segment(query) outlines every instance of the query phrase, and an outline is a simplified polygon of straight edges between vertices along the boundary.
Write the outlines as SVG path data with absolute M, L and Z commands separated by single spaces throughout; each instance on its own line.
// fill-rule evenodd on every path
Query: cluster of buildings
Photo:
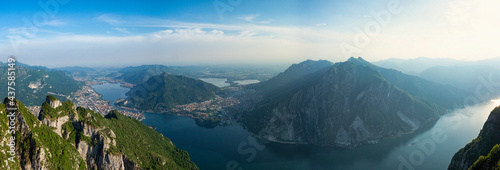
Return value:
M 211 100 L 210 100 L 203 102 L 197 103 L 193 103 L 182 105 L 178 105 L 171 109 L 172 112 L 187 111 L 187 112 L 200 111 L 222 111 L 222 109 L 231 106 L 239 104 L 239 100 L 236 99 L 231 97 L 227 98 L 216 97 L 218 98 Z
M 82 88 L 73 94 L 73 96 L 72 100 L 76 106 L 80 106 L 94 111 L 105 115 L 106 114 L 110 112 L 111 110 L 116 109 L 116 108 L 111 105 L 109 101 L 103 100 L 101 95 L 96 92 L 89 86 L 83 86 Z M 119 110 L 120 113 L 127 116 L 140 120 L 144 119 L 145 117 L 142 113 L 138 113 L 125 110 Z

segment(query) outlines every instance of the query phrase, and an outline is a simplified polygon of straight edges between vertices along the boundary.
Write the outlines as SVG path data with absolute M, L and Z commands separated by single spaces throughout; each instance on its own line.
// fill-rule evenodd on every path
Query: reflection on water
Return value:
M 261 81 L 257 80 L 240 80 L 238 81 L 234 81 L 234 82 L 239 84 L 240 85 L 245 85 L 258 83 Z
M 231 85 L 228 83 L 226 83 L 227 79 L 223 78 L 201 78 L 200 80 L 204 81 L 205 82 L 210 83 L 218 87 L 225 87 Z
M 179 147 L 188 151 L 195 162 L 203 169 L 225 169 L 225 165 L 230 161 L 235 160 L 244 169 L 396 169 L 400 167 L 412 167 L 418 169 L 446 169 L 453 155 L 460 149 L 476 137 L 492 109 L 497 105 L 493 102 L 458 110 L 444 116 L 432 126 L 411 135 L 407 135 L 393 139 L 386 139 L 377 144 L 363 146 L 353 149 L 345 149 L 299 145 L 267 144 L 264 150 L 256 152 L 256 158 L 248 163 L 246 159 L 252 154 L 239 154 L 238 147 L 241 143 L 248 142 L 248 137 L 252 138 L 241 126 L 237 125 L 207 129 L 197 126 L 191 119 L 157 114 L 148 114 L 143 122 L 149 125 L 158 127 L 158 131 L 170 138 Z
M 201 169 L 226 169 L 227 163 L 235 163 L 244 169 L 394 169 L 411 167 L 417 169 L 446 169 L 453 155 L 478 135 L 491 110 L 500 104 L 500 100 L 494 100 L 488 103 L 457 110 L 443 116 L 432 126 L 413 134 L 391 139 L 386 139 L 377 144 L 363 146 L 353 149 L 345 149 L 300 145 L 266 144 L 264 150 L 258 150 L 249 146 L 249 141 L 254 139 L 246 130 L 237 124 L 223 127 L 217 127 L 209 129 L 197 126 L 192 119 L 161 114 L 145 113 L 146 119 L 142 121 L 149 126 L 156 126 L 156 130 L 172 140 L 176 146 L 189 152 L 192 159 Z M 249 158 L 255 153 L 255 159 Z M 110 96 L 114 98 L 119 96 Z

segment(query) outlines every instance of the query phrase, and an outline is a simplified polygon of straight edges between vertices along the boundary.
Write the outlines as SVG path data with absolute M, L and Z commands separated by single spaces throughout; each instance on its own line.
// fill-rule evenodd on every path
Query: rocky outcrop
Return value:
M 77 123 L 74 123 L 76 129 L 82 133 L 83 135 L 91 138 L 98 134 L 99 132 L 100 131 L 96 128 L 92 126 L 85 123 L 79 122 L 75 122 Z
M 95 142 L 95 144 L 91 146 L 87 145 L 87 155 L 86 153 L 88 167 L 92 169 L 95 168 L 101 169 L 118 170 L 125 169 L 124 162 L 124 155 L 120 153 L 109 153 L 108 151 L 111 147 L 115 147 L 116 143 L 111 136 L 106 136 L 99 134 L 92 137 Z M 86 141 L 81 141 L 84 142 Z
M 69 116 L 63 116 L 51 121 L 49 118 L 45 118 L 42 120 L 41 120 L 43 124 L 44 124 L 50 127 L 54 128 L 54 132 L 61 136 L 62 134 L 62 125 L 69 121 Z
M 62 104 L 59 100 L 52 96 L 47 96 L 46 99 L 45 103 L 46 101 L 52 108 L 56 109 L 58 107 L 62 105 Z
M 454 155 L 448 168 L 450 170 L 455 170 L 476 169 L 491 169 L 500 168 L 496 162 L 500 163 L 498 149 L 498 147 L 496 151 L 493 150 L 494 146 L 500 144 L 500 105 L 491 112 L 488 118 L 478 136 L 478 137 L 461 149 Z M 489 161 L 494 163 L 492 165 L 488 165 L 482 162 L 481 157 L 487 157 L 490 153 L 494 155 L 490 155 Z
M 0 164 L 0 169 L 35 169 L 39 170 L 60 169 L 99 169 L 112 170 L 135 169 L 198 169 L 196 165 L 191 161 L 187 152 L 179 149 L 167 138 L 140 122 L 124 115 L 115 110 L 109 113 L 106 117 L 85 108 L 75 108 L 71 101 L 55 104 L 57 99 L 44 102 L 38 118 L 33 115 L 28 109 L 18 101 L 11 101 L 5 99 L 4 104 L 0 104 L 0 133 L 3 137 L 0 141 L 0 157 L 5 158 Z M 17 113 L 7 114 L 6 104 L 16 103 Z M 13 114 L 17 122 L 12 127 L 8 127 Z M 15 134 L 7 130 L 16 128 Z M 15 143 L 16 147 L 10 147 Z
M 375 70 L 366 66 L 362 66 L 349 62 L 335 64 L 330 68 L 317 71 L 278 89 L 274 89 L 275 93 L 264 98 L 270 98 L 258 104 L 257 109 L 244 113 L 241 117 L 242 124 L 252 133 L 262 140 L 283 143 L 311 144 L 325 146 L 337 146 L 349 148 L 376 141 L 383 138 L 398 136 L 411 133 L 425 125 L 435 122 L 443 111 L 437 106 L 413 97 L 406 92 L 395 86 L 386 80 Z
M 55 136 L 61 134 L 55 134 L 52 128 L 39 121 L 25 108 L 21 108 L 19 112 L 16 115 L 16 119 L 18 120 L 18 124 L 16 124 L 16 140 L 21 147 L 16 147 L 16 156 L 19 161 L 19 169 L 25 169 L 48 170 L 54 168 L 54 159 L 58 159 L 61 153 L 54 152 L 54 148 L 59 147 L 68 155 L 64 158 L 73 163 L 69 166 L 73 169 L 79 169 L 81 165 L 79 163 L 81 159 L 76 155 L 72 154 L 74 150 L 64 150 L 65 146 L 68 146 L 62 144 L 63 140 L 60 138 L 52 138 Z M 58 123 L 46 122 L 53 125 L 56 128 L 61 126 L 54 125 Z M 55 142 L 53 143 L 47 143 L 49 142 Z M 14 162 L 8 162 L 11 164 Z M 10 168 L 13 165 L 9 165 Z
M 62 105 L 62 103 L 58 100 L 54 100 L 56 101 L 48 101 L 50 105 L 52 108 L 56 108 Z
M 58 117 L 56 118 L 44 115 L 40 113 L 41 122 L 46 125 L 52 128 L 55 133 L 66 139 L 69 137 L 62 134 L 70 134 L 71 132 L 66 132 L 63 126 L 66 122 L 71 122 L 75 130 L 83 136 L 79 137 L 91 140 L 82 140 L 74 141 L 75 145 L 80 157 L 86 162 L 86 166 L 90 169 L 122 170 L 125 169 L 125 162 L 127 162 L 129 167 L 135 167 L 135 163 L 129 160 L 125 161 L 126 157 L 121 153 L 109 153 L 110 148 L 115 147 L 116 149 L 116 141 L 114 140 L 116 136 L 113 131 L 104 127 L 96 127 L 80 121 L 78 121 L 78 116 L 76 108 L 74 106 L 69 108 L 71 110 L 65 110 L 60 108 L 63 104 L 58 100 L 51 97 L 47 97 L 46 102 L 53 110 Z M 92 118 L 89 113 L 85 118 Z M 39 165 L 37 162 L 33 165 Z M 40 154 L 44 154 L 43 150 Z M 43 157 L 43 155 L 39 157 Z
M 129 169 L 133 169 L 137 168 L 136 164 L 126 158 L 126 156 L 121 153 L 110 153 L 109 151 L 111 147 L 116 147 L 116 142 L 114 139 L 116 137 L 113 131 L 110 130 L 108 134 L 104 135 L 102 132 L 91 126 L 87 124 L 83 123 L 79 126 L 84 136 L 91 138 L 94 143 L 93 145 L 89 144 L 85 141 L 80 141 L 77 146 L 79 152 L 83 159 L 87 162 L 87 166 L 91 169 L 95 168 L 100 169 L 114 170 Z

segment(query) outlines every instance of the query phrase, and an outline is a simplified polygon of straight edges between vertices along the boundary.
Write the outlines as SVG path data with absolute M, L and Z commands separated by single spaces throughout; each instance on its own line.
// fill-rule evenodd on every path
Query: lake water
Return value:
M 204 81 L 208 83 L 210 83 L 218 87 L 225 87 L 231 85 L 228 83 L 226 83 L 227 79 L 221 78 L 201 78 L 200 80 Z
M 124 94 L 130 90 L 129 88 L 121 87 L 120 84 L 112 83 L 104 83 L 106 84 L 93 85 L 91 86 L 94 90 L 100 94 L 104 95 L 103 96 L 102 98 L 105 100 L 112 101 L 110 102 L 114 107 L 114 101 L 121 98 L 125 98 L 128 97 Z
M 245 85 L 258 83 L 261 81 L 257 80 L 240 80 L 238 81 L 234 81 L 234 82 L 239 84 L 240 85 Z
M 446 169 L 453 155 L 478 135 L 491 110 L 496 106 L 500 104 L 500 100 L 455 111 L 444 116 L 432 127 L 422 132 L 393 139 L 386 139 L 377 144 L 363 146 L 352 150 L 325 147 L 303 146 L 275 144 L 266 144 L 261 149 L 260 144 L 250 145 L 254 139 L 247 131 L 237 124 L 223 127 L 207 128 L 197 126 L 193 119 L 168 115 L 151 113 L 145 113 L 146 119 L 141 122 L 149 126 L 156 126 L 156 130 L 172 140 L 176 146 L 189 152 L 192 159 L 201 169 L 225 169 L 228 165 L 233 166 L 237 165 L 243 169 L 396 169 L 400 168 L 405 169 L 409 167 L 417 169 Z M 121 92 L 125 93 L 129 89 L 114 85 L 105 85 L 109 88 L 97 88 L 96 91 L 104 95 L 105 100 L 113 100 L 125 96 Z
M 205 81 L 205 82 L 213 84 L 219 87 L 226 87 L 230 85 L 229 83 L 226 83 L 227 79 L 221 78 L 202 78 L 199 80 Z M 257 80 L 237 80 L 239 81 L 234 81 L 234 82 L 239 84 L 240 85 L 245 85 L 258 83 L 261 81 Z

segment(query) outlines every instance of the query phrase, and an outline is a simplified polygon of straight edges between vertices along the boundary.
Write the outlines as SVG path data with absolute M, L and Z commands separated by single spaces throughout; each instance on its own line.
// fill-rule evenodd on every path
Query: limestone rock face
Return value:
M 46 99 L 46 103 L 47 101 L 51 107 L 55 109 L 56 108 L 62 105 L 62 104 L 58 99 L 50 98 L 52 97 L 47 97 Z
M 48 104 L 54 109 L 58 117 L 54 118 L 39 113 L 39 118 L 42 124 L 44 124 L 52 128 L 56 134 L 66 139 L 71 132 L 66 132 L 63 126 L 66 122 L 71 122 L 76 131 L 81 133 L 84 138 L 88 138 L 91 142 L 85 140 L 81 140 L 75 145 L 80 157 L 85 161 L 86 165 L 89 169 L 124 170 L 127 164 L 128 169 L 133 169 L 137 168 L 136 164 L 128 159 L 121 153 L 109 153 L 108 151 L 111 147 L 116 146 L 116 142 L 114 139 L 116 136 L 113 131 L 104 127 L 97 127 L 78 121 L 78 116 L 76 108 L 74 106 L 69 109 L 71 110 L 61 110 L 57 108 L 63 105 L 59 100 L 47 97 L 46 102 Z M 41 149 L 38 155 L 32 156 L 34 161 L 30 164 L 25 165 L 26 169 L 47 169 L 40 164 L 46 161 L 45 151 Z
M 435 106 L 431 106 L 415 98 L 386 80 L 375 70 L 369 67 L 354 64 L 350 62 L 345 62 L 334 65 L 297 79 L 291 83 L 269 90 L 274 92 L 269 95 L 251 112 L 244 113 L 241 117 L 242 124 L 253 134 L 263 141 L 269 141 L 281 143 L 311 144 L 323 146 L 336 146 L 350 148 L 369 143 L 375 142 L 380 139 L 411 133 L 425 125 L 434 122 L 439 118 L 441 111 Z
M 82 155 L 82 156 L 86 156 L 86 159 L 88 167 L 101 169 L 118 170 L 125 169 L 125 160 L 124 162 L 125 156 L 120 153 L 108 153 L 107 150 L 112 146 L 116 145 L 115 139 L 114 141 L 110 135 L 110 137 L 102 135 L 99 133 L 91 137 L 96 141 L 94 145 L 90 146 L 83 141 L 81 142 L 86 144 L 81 144 L 81 148 L 78 149 Z
M 58 118 L 54 120 L 50 120 L 49 118 L 45 118 L 42 120 L 41 120 L 43 124 L 44 124 L 50 127 L 54 128 L 54 133 L 55 131 L 58 135 L 62 136 L 62 125 L 69 121 L 69 116 L 67 115 Z
M 4 104 L 0 104 L 0 121 L 2 125 L 9 124 L 13 117 L 17 120 L 12 126 L 0 128 L 0 132 L 3 136 L 0 140 L 0 157 L 5 158 L 0 164 L 0 169 L 25 169 L 29 170 L 74 169 L 118 170 L 131 169 L 143 169 L 151 166 L 163 169 L 198 169 L 195 164 L 186 157 L 187 153 L 175 147 L 167 138 L 138 121 L 124 115 L 114 110 L 106 116 L 81 107 L 75 108 L 71 100 L 59 104 L 53 96 L 49 96 L 47 101 L 43 103 L 40 113 L 37 117 L 33 114 L 17 100 L 11 101 L 6 97 Z M 145 149 L 131 151 L 123 149 L 138 145 L 144 144 Z M 6 105 L 11 104 L 17 107 L 16 113 L 7 113 Z M 152 147 L 146 144 L 161 143 L 161 146 Z M 143 134 L 138 136 L 128 134 L 131 130 L 136 132 L 132 134 Z M 146 153 L 147 156 L 138 156 L 137 152 Z M 125 155 L 134 155 L 133 160 Z M 15 127 L 15 131 L 9 131 Z M 128 139 L 124 143 L 122 139 Z M 141 161 L 139 164 L 133 161 Z

